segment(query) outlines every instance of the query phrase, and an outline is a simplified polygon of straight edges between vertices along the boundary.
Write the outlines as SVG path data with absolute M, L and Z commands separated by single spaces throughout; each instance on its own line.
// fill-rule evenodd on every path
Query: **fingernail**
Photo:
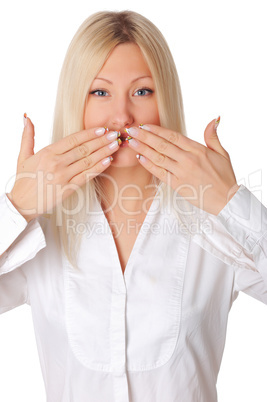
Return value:
M 136 157 L 138 159 L 142 162 L 145 162 L 146 160 L 146 159 L 143 155 L 139 154 L 137 154 Z
M 217 132 L 217 128 L 220 122 L 220 115 L 216 120 L 214 126 L 214 127 Z
M 117 148 L 118 146 L 119 144 L 120 146 L 119 141 L 121 140 L 117 139 L 119 140 L 114 141 L 110 144 L 107 146 L 112 150 L 113 150 Z
M 25 112 L 23 118 L 24 127 L 26 127 L 28 122 L 27 119 L 27 115 Z
M 128 132 L 126 133 L 133 137 L 137 137 L 138 133 L 138 132 L 137 128 L 133 127 L 129 127 L 131 128 L 125 128 L 125 132 Z
M 111 156 L 108 157 L 103 160 L 102 159 L 102 164 L 105 166 L 109 164 L 109 163 L 113 161 L 113 157 Z
M 132 138 L 131 138 L 127 140 L 128 143 L 134 147 L 138 147 L 138 145 L 139 145 L 137 141 L 136 141 Z
M 103 135 L 105 133 L 106 129 L 105 127 L 102 127 L 97 129 L 96 128 L 95 133 L 98 137 L 99 136 Z
M 151 131 L 150 130 L 149 126 L 141 124 L 139 126 L 140 129 L 143 129 L 147 131 Z
M 115 132 L 111 132 L 107 135 L 107 139 L 110 141 L 112 141 L 116 139 L 121 135 L 120 132 L 114 131 Z

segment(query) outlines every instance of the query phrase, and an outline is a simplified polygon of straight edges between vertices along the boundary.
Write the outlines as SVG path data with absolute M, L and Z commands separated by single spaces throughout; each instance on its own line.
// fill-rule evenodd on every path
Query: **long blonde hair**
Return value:
M 186 135 L 184 114 L 182 97 L 179 80 L 174 61 L 168 46 L 162 34 L 154 24 L 142 15 L 132 11 L 111 12 L 103 11 L 94 14 L 84 21 L 70 43 L 63 65 L 59 81 L 55 110 L 52 142 L 84 129 L 84 110 L 89 89 L 93 81 L 99 72 L 115 46 L 124 43 L 134 43 L 139 46 L 150 69 L 154 81 L 161 126 L 174 130 Z M 62 205 L 56 208 L 53 215 L 54 226 L 56 226 L 65 252 L 70 262 L 75 263 L 75 258 L 79 241 L 79 235 L 72 233 L 67 233 L 67 221 L 71 216 L 78 222 L 85 222 L 85 207 L 76 214 L 77 198 L 76 192 L 67 198 Z M 96 198 L 100 199 L 105 196 L 98 177 L 87 183 L 86 190 L 89 194 L 89 202 L 94 202 Z M 62 208 L 69 213 L 62 213 Z M 85 188 L 80 190 L 85 192 Z

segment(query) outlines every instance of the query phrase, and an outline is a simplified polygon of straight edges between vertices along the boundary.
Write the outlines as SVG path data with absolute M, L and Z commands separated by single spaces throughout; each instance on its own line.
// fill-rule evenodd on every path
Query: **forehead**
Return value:
M 141 74 L 142 75 L 151 75 L 150 70 L 138 45 L 131 43 L 124 44 L 120 44 L 115 47 L 106 61 L 99 73 L 98 76 L 108 75 L 111 80 L 115 77 L 126 77 Z

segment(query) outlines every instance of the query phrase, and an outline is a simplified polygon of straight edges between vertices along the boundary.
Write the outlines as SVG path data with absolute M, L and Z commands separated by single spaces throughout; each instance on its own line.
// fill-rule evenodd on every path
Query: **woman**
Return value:
M 220 144 L 216 130 L 220 119 L 211 120 L 204 132 L 206 147 L 186 137 L 181 91 L 173 60 L 166 43 L 159 31 L 150 21 L 133 12 L 101 12 L 92 16 L 83 23 L 70 44 L 60 78 L 55 114 L 53 143 L 34 155 L 34 128 L 30 119 L 26 116 L 15 185 L 10 193 L 1 197 L 2 227 L 9 227 L 9 233 L 1 240 L 0 303 L 2 313 L 23 303 L 31 304 L 41 365 L 49 402 L 128 401 L 217 401 L 216 381 L 224 346 L 228 313 L 240 290 L 267 303 L 267 283 L 264 235 L 266 231 L 266 210 L 244 186 L 238 187 L 228 154 Z

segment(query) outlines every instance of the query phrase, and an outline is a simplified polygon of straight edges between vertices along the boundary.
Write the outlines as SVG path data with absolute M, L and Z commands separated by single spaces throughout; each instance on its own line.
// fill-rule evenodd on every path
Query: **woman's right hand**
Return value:
M 26 117 L 17 166 L 16 180 L 13 189 L 7 195 L 15 207 L 28 222 L 34 218 L 50 211 L 79 188 L 105 170 L 110 164 L 112 159 L 111 155 L 118 150 L 119 146 L 118 136 L 118 132 L 110 132 L 104 136 L 106 132 L 105 128 L 97 128 L 85 130 L 72 134 L 42 149 L 34 155 L 34 127 L 30 119 Z

